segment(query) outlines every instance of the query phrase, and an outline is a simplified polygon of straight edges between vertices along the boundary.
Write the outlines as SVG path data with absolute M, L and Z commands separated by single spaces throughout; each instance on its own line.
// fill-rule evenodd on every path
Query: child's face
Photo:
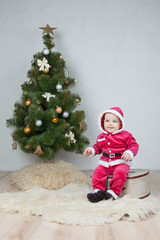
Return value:
M 105 114 L 104 123 L 104 128 L 107 132 L 112 133 L 113 133 L 119 130 L 120 128 L 120 119 L 115 115 L 111 113 L 107 113 Z

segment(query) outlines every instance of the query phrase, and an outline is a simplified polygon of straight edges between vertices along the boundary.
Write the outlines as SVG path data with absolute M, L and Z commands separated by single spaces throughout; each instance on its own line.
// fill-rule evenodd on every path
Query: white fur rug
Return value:
M 42 188 L 34 189 L 22 192 L 6 192 L 0 194 L 0 211 L 3 212 L 14 213 L 16 212 L 27 216 L 32 215 L 39 215 L 43 217 L 46 221 L 72 225 L 102 225 L 106 223 L 113 223 L 120 220 L 129 221 L 139 221 L 147 219 L 151 215 L 157 213 L 158 209 L 158 205 L 155 200 L 151 197 L 142 200 L 140 199 L 132 198 L 127 195 L 114 201 L 112 200 L 104 200 L 100 202 L 96 203 L 90 203 L 86 197 L 87 193 L 92 191 L 90 185 L 88 184 L 71 183 L 60 189 L 56 190 L 47 190 Z

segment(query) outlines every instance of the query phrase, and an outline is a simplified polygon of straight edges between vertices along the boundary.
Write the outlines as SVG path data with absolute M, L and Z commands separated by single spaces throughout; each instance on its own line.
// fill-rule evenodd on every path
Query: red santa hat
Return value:
M 102 132 L 106 133 L 106 130 L 104 128 L 104 118 L 106 113 L 111 113 L 115 115 L 119 118 L 121 122 L 121 126 L 119 130 L 113 133 L 115 134 L 122 131 L 124 129 L 125 125 L 124 116 L 122 110 L 118 107 L 114 107 L 112 108 L 111 108 L 107 110 L 103 111 L 99 117 L 99 127 Z

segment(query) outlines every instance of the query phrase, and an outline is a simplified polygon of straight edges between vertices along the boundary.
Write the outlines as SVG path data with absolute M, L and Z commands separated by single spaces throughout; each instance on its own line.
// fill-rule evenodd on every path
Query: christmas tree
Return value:
M 7 127 L 13 127 L 14 129 L 12 133 L 13 141 L 12 148 L 16 149 L 17 142 L 22 150 L 27 153 L 31 153 L 39 156 L 40 158 L 48 160 L 52 159 L 59 150 L 63 149 L 67 151 L 72 151 L 78 153 L 83 153 L 85 146 L 89 144 L 89 139 L 81 134 L 86 130 L 85 115 L 84 111 L 72 111 L 81 104 L 81 99 L 79 95 L 71 93 L 67 88 L 74 86 L 76 80 L 70 77 L 65 65 L 65 62 L 61 54 L 55 50 L 54 37 L 53 31 L 57 28 L 51 28 L 47 23 L 47 26 L 43 28 L 43 40 L 45 47 L 42 51 L 34 55 L 31 64 L 31 68 L 28 72 L 28 76 L 29 80 L 25 82 L 21 86 L 23 92 L 20 101 L 15 103 L 14 107 L 13 118 L 7 120 Z

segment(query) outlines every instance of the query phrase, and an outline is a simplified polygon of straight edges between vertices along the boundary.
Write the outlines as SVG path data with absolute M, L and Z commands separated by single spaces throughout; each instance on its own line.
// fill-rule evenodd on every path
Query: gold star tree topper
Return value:
M 47 27 L 38 27 L 43 30 L 42 34 L 48 33 L 46 34 L 49 34 L 50 33 L 54 35 L 53 30 L 58 29 L 56 28 L 50 27 L 48 23 L 46 26 Z

